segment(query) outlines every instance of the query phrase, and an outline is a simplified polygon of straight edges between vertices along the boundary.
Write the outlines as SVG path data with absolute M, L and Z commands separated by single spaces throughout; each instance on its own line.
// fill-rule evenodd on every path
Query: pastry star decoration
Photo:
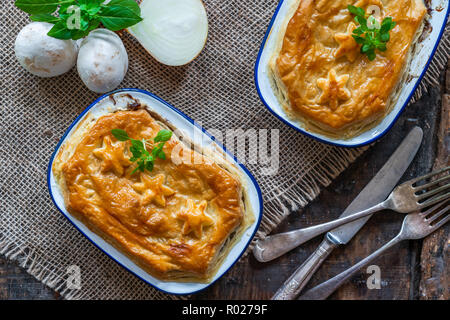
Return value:
M 319 78 L 317 81 L 317 86 L 322 89 L 322 93 L 319 99 L 319 103 L 325 103 L 329 102 L 329 106 L 333 111 L 337 108 L 340 100 L 346 100 L 350 99 L 351 95 L 350 91 L 344 87 L 349 79 L 349 75 L 347 74 L 338 77 L 336 71 L 333 69 L 331 69 L 328 74 L 328 78 Z
M 110 136 L 105 136 L 103 139 L 103 146 L 94 150 L 93 153 L 96 157 L 103 160 L 101 166 L 101 171 L 104 172 L 108 171 L 112 169 L 116 174 L 121 176 L 124 172 L 124 166 L 128 166 L 132 164 L 131 163 L 124 153 L 125 143 L 120 142 L 116 145 L 113 145 Z
M 159 174 L 154 177 L 151 177 L 144 173 L 140 174 L 141 179 L 141 183 L 136 183 L 131 186 L 136 191 L 142 194 L 141 205 L 144 206 L 154 202 L 160 206 L 165 207 L 166 203 L 165 197 L 175 194 L 174 190 L 164 185 L 163 185 L 165 178 L 164 174 Z
M 201 238 L 203 230 L 203 226 L 207 226 L 213 224 L 213 219 L 204 212 L 207 206 L 207 201 L 205 200 L 202 201 L 197 205 L 193 200 L 189 199 L 187 201 L 187 207 L 179 213 L 178 218 L 185 221 L 182 231 L 184 235 L 186 235 L 193 231 L 197 238 Z
M 349 61 L 354 62 L 359 52 L 358 45 L 352 36 L 353 30 L 356 30 L 356 25 L 352 22 L 348 25 L 346 33 L 338 33 L 334 35 L 335 40 L 339 43 L 339 47 L 337 49 L 334 54 L 335 58 L 338 58 L 344 55 L 348 58 Z

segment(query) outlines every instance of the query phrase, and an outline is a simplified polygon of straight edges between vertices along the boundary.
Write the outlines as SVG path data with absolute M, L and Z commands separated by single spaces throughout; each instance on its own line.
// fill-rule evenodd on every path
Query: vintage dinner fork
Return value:
M 424 238 L 445 224 L 450 221 L 450 216 L 448 213 L 450 209 L 450 205 L 447 199 L 441 203 L 422 213 L 413 213 L 406 216 L 403 222 L 401 230 L 397 236 L 382 247 L 350 268 L 325 282 L 315 287 L 308 291 L 303 295 L 299 297 L 299 300 L 320 300 L 325 299 L 333 293 L 338 288 L 362 268 L 367 265 L 389 248 L 404 240 L 415 240 Z M 436 212 L 439 208 L 440 210 Z
M 255 258 L 261 262 L 267 262 L 279 257 L 285 253 L 321 234 L 345 224 L 382 210 L 389 209 L 401 213 L 408 213 L 420 210 L 435 204 L 450 197 L 450 192 L 442 193 L 450 188 L 450 182 L 443 185 L 439 184 L 450 179 L 450 166 L 406 182 L 396 187 L 386 200 L 370 208 L 327 223 L 269 236 L 262 240 L 258 241 L 253 251 Z M 417 184 L 442 174 L 442 176 L 435 180 L 421 185 Z

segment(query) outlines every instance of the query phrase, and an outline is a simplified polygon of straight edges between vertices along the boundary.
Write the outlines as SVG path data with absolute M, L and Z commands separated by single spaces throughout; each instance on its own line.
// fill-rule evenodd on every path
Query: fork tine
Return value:
M 426 201 L 419 204 L 419 208 L 424 208 L 442 201 L 449 198 L 450 196 L 450 192 L 447 192 L 446 194 L 438 196 L 435 197 L 427 200 Z
M 436 171 L 430 173 L 416 178 L 409 181 L 409 183 L 413 184 L 425 179 L 426 179 L 439 174 L 446 171 L 450 170 L 450 166 L 446 167 Z
M 447 215 L 447 216 L 436 224 L 432 226 L 433 230 L 435 230 L 441 227 L 446 224 L 446 223 L 450 221 L 450 215 Z
M 413 188 L 417 191 L 421 191 L 425 189 L 427 189 L 433 186 L 449 179 L 450 179 L 450 174 L 447 175 L 443 177 L 433 181 L 424 185 L 418 186 Z
M 437 204 L 430 208 L 425 211 L 420 212 L 420 216 L 421 214 L 424 218 L 425 217 L 429 215 L 447 203 L 448 203 L 449 199 L 447 199 Z
M 445 185 L 437 188 L 433 190 L 427 192 L 419 195 L 418 198 L 419 200 L 430 197 L 431 196 L 439 193 L 446 190 L 446 189 L 450 188 L 450 183 L 449 183 Z
M 426 219 L 427 222 L 431 224 L 434 221 L 439 218 L 444 214 L 447 213 L 450 208 L 450 205 L 447 205 L 446 207 L 442 209 L 438 212 L 434 214 L 429 218 Z

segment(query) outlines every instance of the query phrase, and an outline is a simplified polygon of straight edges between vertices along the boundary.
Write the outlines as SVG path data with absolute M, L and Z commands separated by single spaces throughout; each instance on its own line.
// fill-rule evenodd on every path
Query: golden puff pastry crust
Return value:
M 64 195 L 67 210 L 78 218 L 92 230 L 128 256 L 153 276 L 165 280 L 206 282 L 214 275 L 228 252 L 249 225 L 255 220 L 246 198 L 246 187 L 237 169 L 223 160 L 219 161 L 212 156 L 201 155 L 190 148 L 175 135 L 164 145 L 166 160 L 156 159 L 153 171 L 132 173 L 137 164 L 130 162 L 129 143 L 117 141 L 111 134 L 111 130 L 117 128 L 125 130 L 132 139 L 152 139 L 162 129 L 167 128 L 161 120 L 157 120 L 145 109 L 112 112 L 95 120 L 87 118 L 63 146 L 55 159 L 53 171 Z M 179 161 L 179 159 L 194 159 L 198 161 Z
M 348 138 L 358 135 L 376 125 L 391 109 L 398 97 L 400 83 L 404 80 L 412 49 L 421 32 L 427 10 L 422 0 L 319 0 L 295 0 L 277 37 L 277 44 L 268 67 L 274 91 L 289 117 L 299 122 L 308 130 L 336 138 Z M 360 47 L 352 37 L 353 30 L 357 27 L 352 16 L 347 9 L 348 5 L 359 6 L 366 10 L 370 5 L 377 5 L 381 10 L 381 19 L 390 15 L 397 24 L 393 30 L 385 52 L 378 52 L 375 60 L 371 61 L 364 55 L 360 53 Z

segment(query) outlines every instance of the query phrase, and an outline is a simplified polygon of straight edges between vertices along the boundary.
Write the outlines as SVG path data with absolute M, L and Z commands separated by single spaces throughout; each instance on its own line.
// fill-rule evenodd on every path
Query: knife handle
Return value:
M 294 300 L 299 294 L 309 281 L 312 276 L 324 261 L 337 245 L 329 240 L 326 236 L 324 240 L 316 250 L 289 278 L 278 290 L 272 298 L 272 300 Z
M 321 224 L 309 227 L 278 234 L 266 237 L 264 240 L 259 240 L 254 248 L 253 253 L 256 259 L 261 262 L 267 262 L 277 258 L 302 244 L 319 235 L 346 224 L 367 216 L 384 209 L 388 208 L 388 202 L 386 201 L 378 204 L 367 209 Z

